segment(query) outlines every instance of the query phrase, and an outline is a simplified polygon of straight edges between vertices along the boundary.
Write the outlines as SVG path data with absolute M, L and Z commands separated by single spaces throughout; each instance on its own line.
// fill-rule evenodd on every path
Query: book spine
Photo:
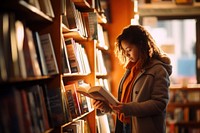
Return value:
M 57 62 L 54 51 L 52 42 L 51 37 L 52 36 L 48 33 L 46 34 L 40 35 L 40 39 L 42 47 L 43 52 L 44 54 L 46 66 L 47 66 L 48 74 L 58 74 L 59 71 L 58 70 Z

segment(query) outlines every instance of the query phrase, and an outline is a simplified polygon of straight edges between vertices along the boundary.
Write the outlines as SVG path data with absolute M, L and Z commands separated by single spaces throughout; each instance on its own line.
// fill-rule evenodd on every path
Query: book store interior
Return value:
M 200 133 L 200 0 L 0 0 L 0 7 L 0 127 L 0 133 Z

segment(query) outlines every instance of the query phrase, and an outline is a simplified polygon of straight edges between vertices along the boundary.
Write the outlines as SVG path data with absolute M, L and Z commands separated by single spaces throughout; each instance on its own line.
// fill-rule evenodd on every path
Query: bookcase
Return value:
M 199 132 L 200 130 L 199 126 L 200 124 L 200 87 L 197 83 L 197 85 L 188 85 L 184 87 L 185 86 L 179 85 L 172 85 L 170 88 L 170 98 L 169 103 L 167 109 L 167 126 L 168 132 L 185 132 L 183 133 L 189 132 L 193 133 L 194 132 Z
M 179 4 L 174 1 L 163 1 L 141 2 L 141 4 L 139 0 L 138 8 L 140 16 L 141 18 L 146 17 L 155 16 L 161 19 L 164 18 L 184 18 L 188 17 L 187 18 L 191 17 L 195 18 L 195 17 L 199 16 L 200 5 L 199 2 L 195 1 L 192 1 L 192 4 Z M 185 12 L 185 10 L 189 10 L 191 12 Z
M 99 12 L 100 1 L 72 0 L 9 0 L 0 2 L 0 59 L 0 82 L 1 86 L 0 97 L 0 104 L 3 108 L 0 109 L 0 131 L 9 133 L 13 132 L 20 133 L 34 132 L 41 133 L 46 132 L 59 133 L 66 132 L 66 127 L 74 124 L 75 123 L 87 122 L 88 128 L 92 133 L 96 133 L 96 110 L 91 107 L 88 111 L 83 112 L 72 118 L 68 109 L 71 107 L 67 94 L 66 86 L 73 82 L 77 85 L 81 80 L 92 86 L 96 85 L 97 73 L 97 57 L 96 59 L 97 48 L 105 49 L 97 44 L 100 44 L 99 37 L 89 35 L 98 33 L 97 25 L 100 23 L 106 23 L 106 18 L 102 12 Z M 75 60 L 69 56 L 72 54 L 66 55 L 66 53 L 72 52 L 65 49 L 67 39 L 72 39 L 72 42 L 76 42 L 76 46 L 83 51 L 77 60 L 79 60 L 87 58 L 89 69 L 77 68 L 76 70 L 76 64 L 71 63 Z M 82 12 L 86 13 L 89 12 L 97 17 L 90 20 L 96 20 L 91 25 L 83 19 Z M 94 28 L 94 33 L 87 33 L 86 25 Z M 71 13 L 75 13 L 77 16 L 73 17 Z M 77 51 L 75 51 L 75 56 L 77 56 Z

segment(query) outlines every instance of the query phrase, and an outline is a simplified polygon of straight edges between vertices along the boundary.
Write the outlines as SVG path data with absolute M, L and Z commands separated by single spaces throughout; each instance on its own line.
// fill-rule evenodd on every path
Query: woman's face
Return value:
M 139 58 L 139 51 L 137 47 L 135 46 L 137 45 L 132 45 L 126 41 L 124 39 L 121 43 L 122 49 L 123 49 L 126 56 L 129 60 L 129 61 L 134 62 L 136 62 Z

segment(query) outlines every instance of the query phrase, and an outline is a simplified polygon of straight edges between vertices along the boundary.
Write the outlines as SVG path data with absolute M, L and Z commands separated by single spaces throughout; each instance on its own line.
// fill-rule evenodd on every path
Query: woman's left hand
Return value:
M 119 105 L 111 105 L 111 108 L 115 111 L 113 112 L 119 113 L 123 113 L 123 108 L 124 104 L 122 103 L 117 104 Z

